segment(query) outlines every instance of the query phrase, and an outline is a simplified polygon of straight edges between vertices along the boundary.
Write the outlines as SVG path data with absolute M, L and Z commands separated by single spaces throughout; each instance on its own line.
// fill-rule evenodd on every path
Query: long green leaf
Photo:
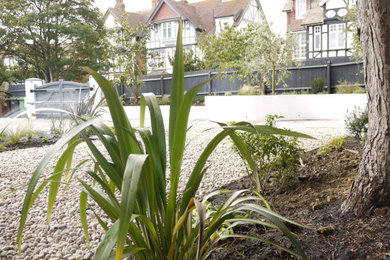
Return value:
M 142 171 L 143 166 L 148 156 L 146 155 L 140 155 L 130 154 L 126 165 L 122 187 L 121 214 L 119 224 L 119 230 L 117 240 L 117 244 L 116 259 L 119 260 L 121 259 L 125 244 L 129 225 L 129 222 L 133 212 L 134 205 L 136 201 L 136 197 L 139 185 L 139 182 Z
M 43 170 L 52 159 L 55 155 L 65 144 L 69 143 L 72 139 L 89 126 L 97 122 L 97 120 L 92 120 L 81 124 L 77 126 L 64 135 L 63 136 L 49 151 L 42 160 L 33 174 L 30 180 L 24 200 L 19 224 L 17 240 L 19 251 L 20 254 L 23 232 L 26 223 L 28 212 L 31 206 L 31 202 L 34 190 L 38 182 L 40 176 Z
M 125 165 L 129 154 L 133 153 L 137 154 L 140 153 L 136 140 L 134 133 L 135 131 L 131 126 L 117 93 L 110 82 L 93 70 L 86 67 L 82 68 L 91 74 L 99 85 L 104 94 L 111 116 L 114 125 L 118 140 L 122 162 L 123 165 Z
M 87 216 L 86 217 L 87 202 L 88 196 L 85 192 L 81 192 L 80 195 L 80 219 L 83 229 L 88 246 L 89 248 L 90 244 L 88 229 Z
M 72 140 L 69 146 L 61 156 L 58 161 L 54 169 L 53 174 L 55 177 L 51 183 L 50 185 L 48 201 L 47 218 L 48 223 L 50 223 L 51 214 L 53 209 L 56 197 L 57 196 L 63 171 L 64 171 L 65 165 L 72 161 L 73 154 L 76 147 L 76 146 L 82 142 L 82 140 Z
M 119 229 L 119 220 L 120 222 L 119 218 L 106 233 L 106 234 L 96 251 L 94 258 L 94 260 L 104 260 L 109 259 L 111 253 L 113 248 L 114 247 L 117 240 Z
M 83 186 L 85 188 L 85 192 L 94 200 L 95 200 L 104 212 L 114 221 L 119 218 L 120 214 L 120 209 L 116 202 L 117 201 L 114 201 L 109 197 L 102 191 L 96 188 L 94 188 L 90 186 L 81 180 L 79 178 L 79 181 Z
M 161 160 L 162 168 L 165 173 L 166 167 L 166 147 L 165 130 L 164 123 L 161 111 L 158 105 L 156 97 L 153 93 L 147 93 L 142 95 L 141 100 L 145 100 L 146 105 L 148 105 L 149 110 L 150 114 L 152 131 L 153 135 L 153 143 L 158 146 L 158 149 Z M 145 104 L 141 101 L 141 111 L 145 109 Z M 142 116 L 141 118 L 142 121 Z M 142 111 L 141 114 L 142 115 Z

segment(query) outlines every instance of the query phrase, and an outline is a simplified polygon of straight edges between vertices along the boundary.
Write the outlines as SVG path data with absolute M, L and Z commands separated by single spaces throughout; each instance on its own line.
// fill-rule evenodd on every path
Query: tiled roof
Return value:
M 124 9 L 113 8 L 109 8 L 109 10 L 114 17 L 118 22 L 122 23 L 125 16 L 126 16 L 127 20 L 127 22 L 131 27 L 135 27 L 139 25 L 141 23 L 146 23 L 149 17 L 152 12 L 152 10 L 146 10 L 134 12 L 126 12 L 122 10 Z
M 241 18 L 242 11 L 246 9 L 250 2 L 250 0 L 232 0 L 228 1 L 218 0 L 206 0 L 197 2 L 189 3 L 181 1 L 166 0 L 164 1 L 170 4 L 183 16 L 188 19 L 198 28 L 204 29 L 207 32 L 211 32 L 214 30 L 215 26 L 214 18 L 231 16 L 235 16 L 235 25 L 237 25 Z
M 206 0 L 197 2 L 189 3 L 185 1 L 164 0 L 176 9 L 183 17 L 188 19 L 193 23 L 195 27 L 203 29 L 207 32 L 212 32 L 215 27 L 215 18 L 222 17 L 233 16 L 235 19 L 234 26 L 238 25 L 242 15 L 248 6 L 251 0 L 232 0 L 228 1 L 218 0 Z M 129 25 L 135 27 L 141 22 L 145 23 L 148 21 L 154 10 L 145 10 L 147 11 L 126 12 Z M 119 8 L 109 8 L 109 10 L 119 22 L 123 22 L 124 10 Z
M 293 9 L 293 0 L 286 0 L 286 2 L 284 8 L 281 10 L 284 12 L 291 12 Z
M 321 24 L 324 22 L 323 17 L 323 7 L 320 6 L 320 4 L 321 0 L 313 0 L 311 4 L 311 8 L 307 10 L 307 12 L 303 20 L 302 21 L 301 25 L 320 24 Z

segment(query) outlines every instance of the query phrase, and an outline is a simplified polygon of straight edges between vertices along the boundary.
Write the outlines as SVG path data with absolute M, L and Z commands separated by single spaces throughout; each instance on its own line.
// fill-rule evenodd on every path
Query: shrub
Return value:
M 20 139 L 24 136 L 24 129 L 22 129 L 18 128 L 14 130 L 10 130 L 6 131 L 6 140 L 8 140 L 11 144 L 15 144 L 19 143 Z
M 162 105 L 168 105 L 170 101 L 169 100 L 169 95 L 163 95 L 159 100 L 159 104 Z
M 365 138 L 367 133 L 368 127 L 368 113 L 367 108 L 363 109 L 362 109 L 358 107 L 354 107 L 354 108 L 351 112 L 347 114 L 345 119 L 344 121 L 349 135 L 358 140 L 363 141 Z
M 311 83 L 311 90 L 313 94 L 317 94 L 325 91 L 324 84 L 325 86 L 325 83 L 323 79 L 321 78 L 318 78 L 314 79 Z
M 241 137 L 251 153 L 256 165 L 256 169 L 259 173 L 258 179 L 254 179 L 260 186 L 262 191 L 270 187 L 276 190 L 286 190 L 291 183 L 297 171 L 297 164 L 304 151 L 300 147 L 299 149 L 297 138 L 290 138 L 282 136 L 271 135 L 259 133 L 245 132 L 237 132 L 237 136 Z M 268 115 L 266 121 L 266 125 L 270 127 L 274 127 L 274 120 L 282 117 L 275 115 Z M 246 163 L 247 172 L 252 174 L 253 170 Z M 237 148 L 233 146 L 233 150 L 242 156 Z
M 242 196 L 247 190 L 232 192 L 229 198 L 211 214 L 206 215 L 206 205 L 194 198 L 207 168 L 205 164 L 212 151 L 227 135 L 233 140 L 243 155 L 253 166 L 253 160 L 239 137 L 235 134 L 235 130 L 256 131 L 270 133 L 280 133 L 305 137 L 305 135 L 281 130 L 267 126 L 252 126 L 243 123 L 230 126 L 221 123 L 222 130 L 208 144 L 195 165 L 183 193 L 179 195 L 178 186 L 185 147 L 189 113 L 194 99 L 201 87 L 212 79 L 192 88 L 184 95 L 184 76 L 181 35 L 181 23 L 179 23 L 178 37 L 172 83 L 168 138 L 168 148 L 166 144 L 165 131 L 161 111 L 153 94 L 144 94 L 141 98 L 141 106 L 140 129 L 132 128 L 117 94 L 109 81 L 90 69 L 85 68 L 97 81 L 105 95 L 115 130 L 115 134 L 104 124 L 97 119 L 84 122 L 76 126 L 62 137 L 51 149 L 43 159 L 31 178 L 23 204 L 18 234 L 19 252 L 21 247 L 23 229 L 26 223 L 28 212 L 36 198 L 46 185 L 50 184 L 47 215 L 49 221 L 60 185 L 65 182 L 71 182 L 66 177 L 71 165 L 75 149 L 82 141 L 87 144 L 93 157 L 94 166 L 89 171 L 77 171 L 76 174 L 86 174 L 95 185 L 91 186 L 78 177 L 80 194 L 80 217 L 87 241 L 89 240 L 86 212 L 88 199 L 92 199 L 111 221 L 105 222 L 103 217 L 98 215 L 100 211 L 91 207 L 106 233 L 95 254 L 95 259 L 123 258 L 133 256 L 138 259 L 205 259 L 219 240 L 231 237 L 252 238 L 246 235 L 235 235 L 224 232 L 210 240 L 217 230 L 229 230 L 235 226 L 253 224 L 259 224 L 282 231 L 296 248 L 297 252 L 277 244 L 271 243 L 299 257 L 307 258 L 295 235 L 291 233 L 283 222 L 295 223 L 273 212 L 262 196 L 256 192 L 250 192 L 250 196 Z M 53 159 L 56 153 L 67 143 L 67 147 L 58 160 L 52 175 L 46 179 L 37 187 L 39 178 L 47 164 Z M 108 154 L 104 156 L 92 141 L 83 133 L 87 128 L 95 132 Z M 144 120 L 146 107 L 150 110 L 151 129 L 144 129 Z M 166 172 L 169 168 L 169 184 L 167 188 Z M 204 201 L 219 193 L 215 192 L 205 198 Z M 269 242 L 260 238 L 254 238 L 264 242 Z M 81 132 L 83 139 L 77 139 Z M 170 168 L 166 167 L 169 159 Z
M 238 90 L 238 95 L 242 96 L 251 95 L 251 87 L 246 85 L 245 85 Z
M 360 86 L 360 84 L 358 83 L 351 83 L 345 80 L 341 81 L 339 81 L 337 86 L 336 87 L 336 93 L 339 94 L 352 94 L 365 93 L 365 88 Z
M 335 138 L 333 139 L 328 143 L 321 147 L 320 148 L 318 151 L 318 154 L 322 155 L 327 153 L 333 150 L 337 150 L 345 146 L 345 139 L 342 137 L 338 138 Z

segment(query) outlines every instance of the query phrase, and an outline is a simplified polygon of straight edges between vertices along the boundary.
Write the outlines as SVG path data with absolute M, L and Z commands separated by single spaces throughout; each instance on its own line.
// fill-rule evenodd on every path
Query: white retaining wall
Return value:
M 264 121 L 267 115 L 277 115 L 284 116 L 284 120 L 343 120 L 348 112 L 354 109 L 354 106 L 364 108 L 367 104 L 367 98 L 366 94 L 319 94 L 315 95 L 287 95 L 265 96 L 205 96 L 205 111 L 209 119 L 226 122 L 233 121 L 241 121 L 260 122 Z

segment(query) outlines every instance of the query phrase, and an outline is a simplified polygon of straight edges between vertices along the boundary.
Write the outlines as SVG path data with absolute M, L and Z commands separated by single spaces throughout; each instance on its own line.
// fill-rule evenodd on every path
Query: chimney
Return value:
M 123 2 L 123 0 L 116 0 L 116 1 L 115 9 L 122 10 L 120 11 L 125 11 L 125 6 Z
M 161 1 L 159 0 L 152 0 L 152 9 L 155 9 L 159 3 Z

